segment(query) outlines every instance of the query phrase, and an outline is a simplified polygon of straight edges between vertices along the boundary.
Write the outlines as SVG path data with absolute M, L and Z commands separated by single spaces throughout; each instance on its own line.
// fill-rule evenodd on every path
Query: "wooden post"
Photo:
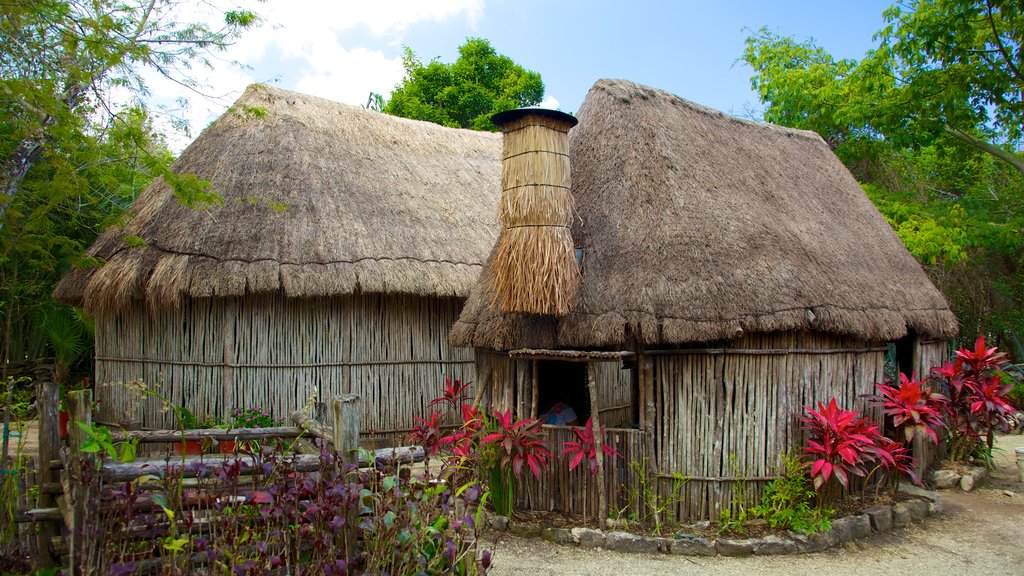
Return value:
M 603 530 L 606 526 L 608 517 L 607 486 L 605 480 L 603 454 L 603 437 L 599 414 L 600 408 L 596 384 L 596 379 L 594 375 L 595 368 L 593 363 L 587 363 L 587 377 L 591 411 L 591 424 L 594 440 L 597 471 L 595 478 L 597 482 L 598 500 L 598 514 L 599 528 Z
M 11 410 L 6 408 L 4 418 L 2 434 L 2 450 L 0 458 L 0 468 L 6 469 L 9 453 L 9 445 L 11 417 Z M 9 407 L 13 405 L 13 400 L 14 378 L 7 378 L 6 383 L 6 402 L 5 406 Z M 15 470 L 15 466 L 11 466 L 11 470 Z
M 361 409 L 359 396 L 354 394 L 344 394 L 335 397 L 333 404 L 334 425 L 333 432 L 333 443 L 336 451 L 346 463 L 354 464 L 358 462 L 359 437 Z
M 641 368 L 640 394 L 641 398 L 641 427 L 645 435 L 645 454 L 649 459 L 649 465 L 652 473 L 656 474 L 660 472 L 659 460 L 656 450 L 655 436 L 656 430 L 655 422 L 656 416 L 655 395 L 654 358 L 639 353 L 637 360 L 638 364 Z
M 60 443 L 59 435 L 58 392 L 57 384 L 47 379 L 36 384 L 37 407 L 39 418 L 39 461 L 38 487 L 59 482 L 59 475 L 48 464 L 53 460 L 58 459 Z M 38 522 L 38 530 L 36 538 L 36 552 L 33 556 L 33 566 L 37 569 L 51 568 L 58 565 L 51 553 L 50 545 L 54 537 L 60 534 L 59 525 L 54 521 Z M 57 506 L 55 496 L 48 491 L 40 489 L 36 501 L 36 508 L 47 509 Z
M 80 448 L 87 439 L 87 434 L 79 427 L 79 423 L 90 427 L 92 423 L 92 390 L 80 390 L 71 392 L 67 395 L 67 406 L 69 413 L 68 431 L 69 437 L 68 459 L 64 472 L 68 479 L 70 501 L 71 519 L 68 527 L 70 535 L 69 562 L 72 574 L 76 574 L 76 554 L 84 565 L 91 565 L 86 559 L 90 556 L 85 544 L 95 545 L 95 541 L 91 542 L 85 537 L 86 511 L 98 478 L 98 460 L 94 455 L 81 452 Z M 94 482 L 84 482 L 83 472 L 97 476 Z

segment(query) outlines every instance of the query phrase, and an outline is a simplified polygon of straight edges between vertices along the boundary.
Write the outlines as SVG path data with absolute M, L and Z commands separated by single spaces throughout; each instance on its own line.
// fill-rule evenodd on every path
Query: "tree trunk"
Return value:
M 1011 152 L 979 139 L 965 132 L 947 125 L 944 130 L 955 138 L 966 144 L 991 155 L 998 159 L 1008 163 L 1015 167 L 1019 171 L 1024 175 L 1024 159 Z

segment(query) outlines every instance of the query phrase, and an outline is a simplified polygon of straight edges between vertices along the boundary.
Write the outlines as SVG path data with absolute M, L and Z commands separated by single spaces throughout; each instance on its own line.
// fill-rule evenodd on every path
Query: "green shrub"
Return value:
M 799 454 L 791 452 L 781 456 L 784 471 L 783 476 L 770 482 L 766 487 L 760 504 L 748 510 L 752 515 L 763 518 L 771 528 L 788 529 L 808 535 L 827 530 L 831 527 L 830 519 L 834 512 L 830 509 L 822 509 L 811 507 L 815 499 L 815 494 Z

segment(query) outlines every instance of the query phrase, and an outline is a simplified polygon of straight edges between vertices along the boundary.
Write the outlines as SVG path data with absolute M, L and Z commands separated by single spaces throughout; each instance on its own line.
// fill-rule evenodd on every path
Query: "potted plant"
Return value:
M 272 427 L 281 423 L 274 419 L 270 412 L 260 408 L 249 407 L 251 408 L 237 408 L 232 411 L 231 418 L 230 429 L 243 428 L 261 428 Z M 251 441 L 249 448 L 255 450 L 259 445 L 256 441 Z M 231 446 L 228 452 L 232 452 L 235 447 L 234 441 L 231 441 Z M 222 445 L 226 443 L 222 441 Z
M 199 420 L 194 413 L 186 407 L 182 406 L 174 409 L 177 425 L 180 430 L 185 430 L 198 429 L 205 426 L 206 420 Z M 203 443 L 199 440 L 184 440 L 174 444 L 175 451 L 181 456 L 192 455 L 201 455 L 203 452 Z

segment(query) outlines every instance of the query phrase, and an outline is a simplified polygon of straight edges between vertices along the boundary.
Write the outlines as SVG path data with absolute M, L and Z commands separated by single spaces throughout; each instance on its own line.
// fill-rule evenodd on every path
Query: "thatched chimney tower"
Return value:
M 497 246 L 485 276 L 485 289 L 491 293 L 491 305 L 506 313 L 526 313 L 563 316 L 570 312 L 580 275 L 570 228 L 574 217 L 567 133 L 578 121 L 566 113 L 546 109 L 528 108 L 508 111 L 493 115 L 492 120 L 504 133 L 503 143 L 500 212 L 501 230 Z

